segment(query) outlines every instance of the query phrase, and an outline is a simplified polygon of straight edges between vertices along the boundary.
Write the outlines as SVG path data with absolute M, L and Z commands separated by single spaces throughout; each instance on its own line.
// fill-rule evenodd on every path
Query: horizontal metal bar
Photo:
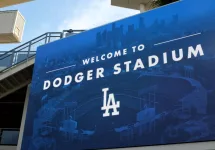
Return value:
M 48 34 L 61 34 L 59 36 L 60 38 L 62 33 L 60 32 L 49 32 L 42 34 L 42 35 L 35 38 L 17 47 L 9 51 L 13 51 L 27 44 L 28 44 L 33 41 L 38 39 L 39 38 L 40 38 L 47 35 Z M 4 54 L 2 55 L 4 55 L 8 54 L 6 53 Z M 49 37 L 48 35 L 47 37 Z
M 7 52 L 14 51 L 19 48 L 28 44 L 36 39 L 40 38 L 41 37 L 46 35 L 47 33 L 44 34 L 36 38 L 32 39 L 32 40 L 25 43 Z M 2 55 L 4 55 L 8 54 L 6 53 L 4 54 Z
M 23 51 L 21 50 L 25 50 L 24 49 L 29 47 L 36 43 L 37 43 L 47 38 L 48 39 L 55 38 L 59 38 L 59 39 L 63 38 L 63 36 L 64 32 L 68 32 L 68 30 L 64 30 L 63 32 L 49 32 L 42 34 L 42 35 L 31 40 L 13 49 L 4 53 L 5 54 L 1 54 L 1 51 L 0 54 L 0 60 L 2 60 L 8 57 L 9 57 L 14 54 L 25 54 L 25 52 L 27 53 L 26 54 L 30 53 L 31 54 L 35 52 L 35 54 L 28 56 L 22 60 L 13 64 L 10 65 L 4 69 L 0 71 L 0 73 L 4 72 L 12 67 L 24 62 L 34 57 L 35 57 L 36 53 L 36 51 Z M 76 32 L 82 32 L 86 30 L 71 30 L 69 31 Z M 57 34 L 59 35 L 54 35 Z M 46 44 L 48 43 L 43 43 Z M 14 55 L 13 58 L 14 60 Z
M 30 57 L 29 56 L 27 60 L 27 56 L 25 60 L 24 58 L 23 60 L 18 62 L 18 63 L 13 64 L 8 67 L 3 69 L 4 70 L 0 70 L 0 73 L 4 72 L 12 67 L 13 67 L 22 63 L 34 57 L 35 57 L 36 54 L 32 55 Z
M 63 30 L 63 32 L 73 33 L 74 32 L 82 32 L 87 30 L 75 30 L 69 29 L 71 30 Z
M 28 52 L 28 51 L 22 51 L 22 52 Z M 36 51 L 31 51 L 31 52 L 36 52 Z M 1 54 L 1 53 L 0 53 Z M 1 55 L 0 55 L 1 56 Z
M 28 48 L 28 47 L 33 45 L 34 44 L 39 42 L 47 38 L 48 37 L 45 37 L 43 38 L 31 43 L 29 46 L 29 44 L 24 47 L 21 49 L 17 51 L 12 51 L 14 52 L 8 51 L 11 52 L 11 54 L 13 53 L 22 52 L 23 49 Z M 2 58 L 0 58 L 0 60 L 2 60 L 6 58 L 12 56 L 10 55 L 8 55 Z M 50 37 L 60 37 L 58 36 L 47 36 Z M 0 55 L 0 57 L 4 56 L 5 55 Z M 8 54 L 10 53 L 5 53 Z M 44 42 L 44 44 L 45 44 L 45 43 Z

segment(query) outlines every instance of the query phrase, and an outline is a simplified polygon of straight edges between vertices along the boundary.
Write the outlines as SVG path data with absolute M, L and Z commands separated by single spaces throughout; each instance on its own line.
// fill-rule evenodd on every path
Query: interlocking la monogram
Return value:
M 104 94 L 103 97 L 103 107 L 100 109 L 105 111 L 104 115 L 103 113 L 103 117 L 107 117 L 110 116 L 109 110 L 111 109 L 113 110 L 112 115 L 113 116 L 119 115 L 119 111 L 117 111 L 117 107 L 118 108 L 120 107 L 120 103 L 118 100 L 116 103 L 115 98 L 113 93 L 109 94 L 108 93 L 108 97 L 107 96 L 107 92 L 109 91 L 109 88 L 106 88 L 102 89 L 102 90 Z M 107 98 L 109 99 L 108 100 L 107 102 Z

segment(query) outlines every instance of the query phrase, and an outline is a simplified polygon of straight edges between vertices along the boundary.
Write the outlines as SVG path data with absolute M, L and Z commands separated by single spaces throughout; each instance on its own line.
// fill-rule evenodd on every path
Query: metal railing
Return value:
M 17 65 L 26 61 L 33 58 L 36 54 L 37 47 L 51 42 L 57 40 L 64 37 L 62 32 L 48 32 L 38 37 L 15 48 L 10 51 L 5 52 L 4 54 L 0 54 L 0 73 L 7 71 L 7 70 L 12 68 Z

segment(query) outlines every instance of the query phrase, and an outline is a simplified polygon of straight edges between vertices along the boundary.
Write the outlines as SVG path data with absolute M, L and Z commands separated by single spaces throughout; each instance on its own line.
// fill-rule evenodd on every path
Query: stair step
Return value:
M 10 77 L 6 79 L 7 83 L 13 88 L 17 85 L 15 82 L 14 83 L 11 77 Z
M 7 88 L 7 91 L 13 88 L 14 87 L 11 87 L 8 83 L 6 79 L 2 81 L 1 80 L 1 84 L 4 88 L 5 87 L 6 90 Z
M 15 78 L 14 74 L 12 77 L 11 75 L 11 78 L 16 85 L 19 85 L 21 83 Z
M 20 81 L 18 82 L 22 82 L 28 79 L 25 78 L 25 76 L 22 72 L 21 70 L 18 74 L 17 72 L 17 76 Z
M 7 90 L 7 88 L 3 87 L 5 86 L 1 84 L 1 81 L 0 84 L 0 93 L 6 92 Z

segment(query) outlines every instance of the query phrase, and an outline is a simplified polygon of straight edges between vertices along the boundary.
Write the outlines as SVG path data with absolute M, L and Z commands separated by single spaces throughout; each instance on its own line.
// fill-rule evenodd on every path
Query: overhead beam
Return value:
M 0 8 L 1 8 L 9 6 L 23 3 L 33 1 L 31 0 L 0 0 Z

